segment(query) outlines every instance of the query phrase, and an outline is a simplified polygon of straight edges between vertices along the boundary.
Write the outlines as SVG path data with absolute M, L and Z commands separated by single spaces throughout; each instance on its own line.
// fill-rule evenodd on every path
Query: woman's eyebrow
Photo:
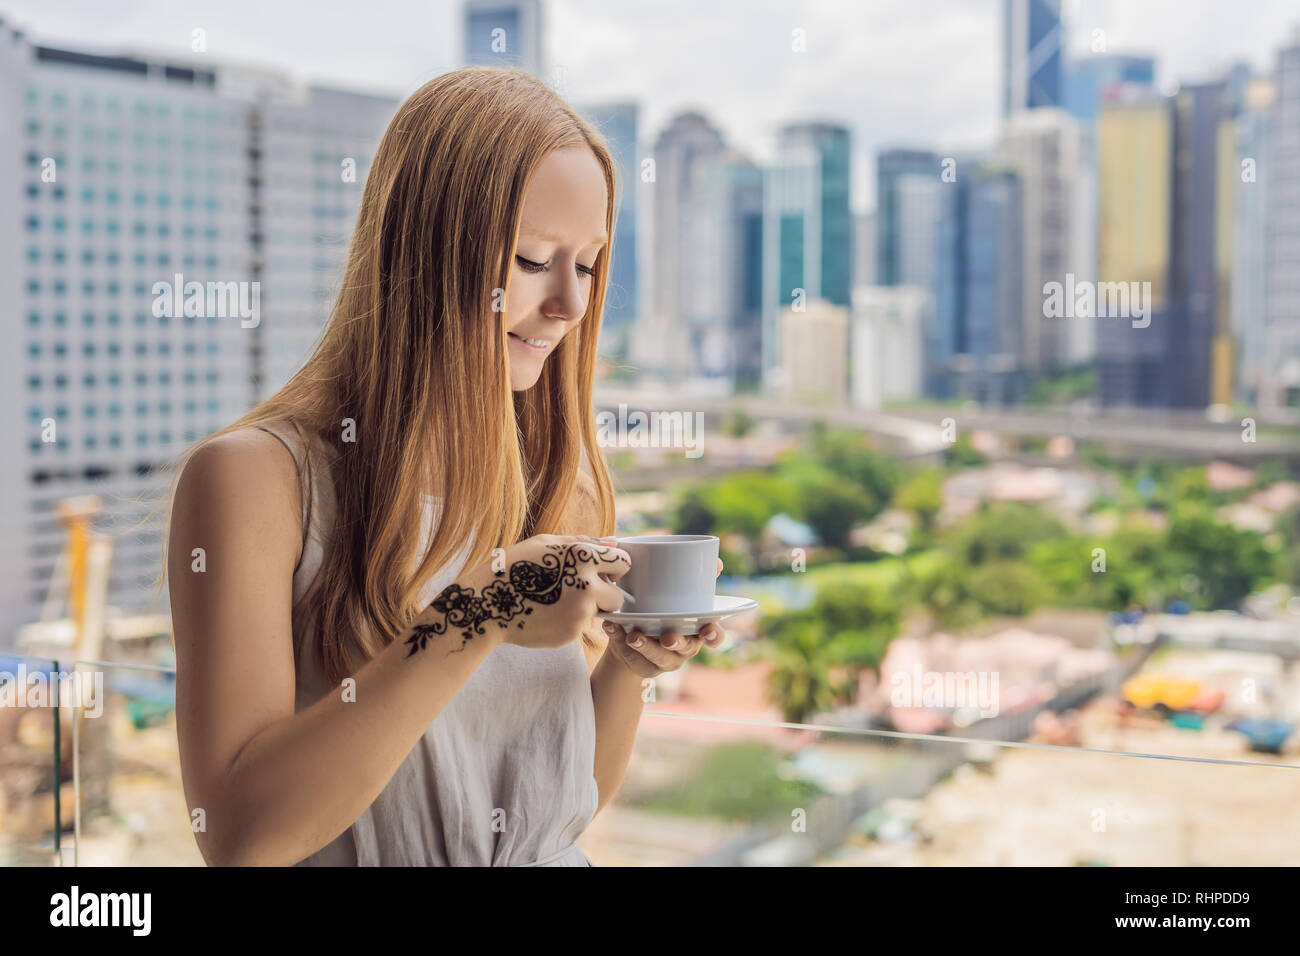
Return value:
M 521 231 L 533 237 L 546 241 L 561 243 L 564 241 L 563 237 L 558 236 L 551 232 L 543 230 L 534 230 L 525 226 Z M 590 240 L 586 245 L 603 244 L 607 243 L 608 238 L 607 234 L 601 233 Z

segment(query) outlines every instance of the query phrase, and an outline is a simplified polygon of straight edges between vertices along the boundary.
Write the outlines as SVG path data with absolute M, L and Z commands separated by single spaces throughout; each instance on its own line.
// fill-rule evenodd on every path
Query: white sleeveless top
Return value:
M 591 866 L 588 857 L 575 843 L 597 811 L 598 789 L 594 776 L 595 716 L 585 655 L 580 641 L 555 649 L 530 649 L 507 643 L 496 646 L 436 718 L 372 804 L 340 837 L 296 865 L 303 866 Z M 284 441 L 297 462 L 303 494 L 303 552 L 293 578 L 294 602 L 305 593 L 320 565 L 335 511 L 327 442 L 291 423 L 260 427 Z M 302 615 L 294 614 L 296 713 L 338 688 L 325 680 L 318 651 L 303 638 Z M 421 598 L 427 604 L 460 573 L 472 542 L 468 542 L 456 559 L 432 578 Z M 422 548 L 427 545 L 439 502 L 427 495 Z

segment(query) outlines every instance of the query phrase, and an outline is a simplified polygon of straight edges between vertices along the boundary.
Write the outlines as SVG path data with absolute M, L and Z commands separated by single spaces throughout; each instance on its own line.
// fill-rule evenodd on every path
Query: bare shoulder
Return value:
M 297 464 L 281 440 L 264 430 L 249 427 L 229 432 L 206 441 L 188 458 L 178 482 L 173 509 L 173 529 L 189 527 L 228 540 L 233 538 L 245 543 L 256 541 L 282 555 L 290 547 L 296 564 L 301 547 L 301 496 Z

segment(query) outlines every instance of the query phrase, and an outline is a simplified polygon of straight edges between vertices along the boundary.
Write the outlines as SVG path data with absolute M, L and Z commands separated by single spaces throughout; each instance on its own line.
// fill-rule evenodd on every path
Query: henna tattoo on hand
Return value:
M 506 580 L 501 579 L 502 571 L 496 572 L 499 577 L 478 594 L 473 589 L 450 583 L 428 606 L 441 615 L 443 619 L 415 626 L 411 637 L 405 642 L 410 648 L 407 658 L 426 648 L 431 637 L 447 633 L 449 629 L 461 629 L 462 643 L 454 652 L 462 650 L 474 636 L 486 634 L 482 625 L 493 622 L 505 629 L 513 624 L 522 630 L 525 617 L 534 611 L 526 602 L 544 606 L 558 603 L 564 586 L 585 589 L 589 583 L 579 576 L 579 563 L 618 564 L 618 558 L 583 544 L 547 545 L 540 563 L 520 559 L 510 566 Z

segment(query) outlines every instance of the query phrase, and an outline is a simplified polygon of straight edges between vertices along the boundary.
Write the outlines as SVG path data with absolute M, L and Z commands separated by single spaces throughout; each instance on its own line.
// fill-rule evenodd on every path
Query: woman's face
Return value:
M 536 382 L 546 359 L 565 336 L 573 331 L 586 312 L 593 285 L 592 271 L 598 256 L 608 239 L 605 233 L 607 190 L 602 170 L 593 154 L 586 148 L 568 148 L 552 151 L 538 167 L 525 197 L 505 319 L 508 336 L 508 357 L 512 390 L 526 390 Z

